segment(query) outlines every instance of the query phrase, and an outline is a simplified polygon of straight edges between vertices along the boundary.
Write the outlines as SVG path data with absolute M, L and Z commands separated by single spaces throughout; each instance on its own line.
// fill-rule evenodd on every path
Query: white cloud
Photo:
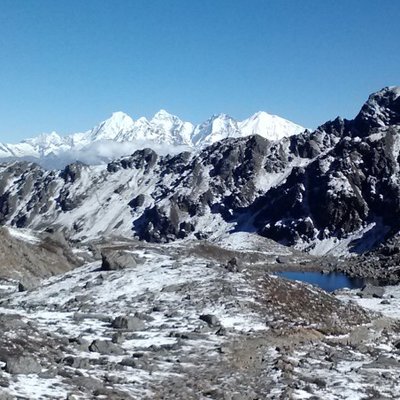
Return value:
M 81 149 L 74 149 L 59 153 L 58 155 L 51 154 L 38 161 L 42 166 L 48 169 L 63 169 L 67 164 L 78 161 L 91 165 L 96 165 L 103 164 L 115 159 L 132 154 L 137 150 L 147 148 L 152 148 L 158 155 L 177 154 L 184 151 L 193 151 L 190 147 L 182 145 L 176 145 L 160 144 L 149 141 L 121 142 L 121 143 L 109 140 L 110 141 L 97 141 Z

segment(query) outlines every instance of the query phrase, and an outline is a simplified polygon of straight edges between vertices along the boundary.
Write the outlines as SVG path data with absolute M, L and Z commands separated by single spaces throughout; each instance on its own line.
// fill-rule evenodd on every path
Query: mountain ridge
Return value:
M 242 138 L 230 137 L 211 144 L 196 152 L 182 152 L 176 155 L 160 155 L 148 147 L 100 166 L 90 166 L 79 163 L 70 164 L 61 171 L 47 171 L 35 164 L 17 162 L 0 164 L 0 223 L 18 227 L 44 229 L 50 226 L 64 230 L 77 241 L 111 235 L 132 236 L 151 242 L 168 242 L 180 239 L 192 238 L 212 240 L 230 232 L 252 232 L 289 246 L 308 251 L 316 255 L 357 253 L 365 252 L 400 231 L 400 117 L 398 89 L 386 88 L 370 97 L 354 120 L 337 118 L 322 125 L 313 132 L 309 131 L 273 142 L 255 134 Z M 371 114 L 370 109 L 371 103 L 376 111 Z

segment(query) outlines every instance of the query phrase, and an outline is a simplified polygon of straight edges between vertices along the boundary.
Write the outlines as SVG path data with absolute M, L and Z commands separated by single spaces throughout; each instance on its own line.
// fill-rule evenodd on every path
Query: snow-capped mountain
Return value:
M 240 132 L 241 132 L 242 136 L 247 136 L 257 134 L 271 140 L 277 140 L 297 134 L 304 131 L 304 128 L 278 116 L 269 114 L 262 111 L 255 114 L 249 118 L 237 124 Z M 266 131 L 268 135 L 265 135 Z
M 217 115 L 198 125 L 184 121 L 164 110 L 160 110 L 149 120 L 144 117 L 134 120 L 124 112 L 116 112 L 108 119 L 86 132 L 73 134 L 63 137 L 54 132 L 29 139 L 17 144 L 0 144 L 0 159 L 7 159 L 23 158 L 29 160 L 37 160 L 44 165 L 53 164 L 57 160 L 57 164 L 52 166 L 61 168 L 69 162 L 78 160 L 91 164 L 97 164 L 119 156 L 131 154 L 134 150 L 146 147 L 150 147 L 165 153 L 181 151 L 183 145 L 188 149 L 199 149 L 223 139 L 231 137 L 237 138 L 257 134 L 269 140 L 275 140 L 301 133 L 304 128 L 285 119 L 262 112 L 257 113 L 248 119 L 240 122 L 224 114 Z M 113 142 L 108 148 L 106 157 L 104 153 L 104 146 L 100 142 Z
M 212 132 L 219 132 L 224 126 L 231 137 L 210 145 L 197 152 L 183 152 L 177 155 L 160 155 L 148 148 L 100 166 L 87 166 L 77 163 L 69 165 L 61 172 L 47 171 L 32 163 L 5 163 L 0 166 L 0 223 L 21 227 L 39 228 L 51 225 L 65 229 L 76 239 L 93 238 L 110 235 L 134 235 L 147 241 L 166 242 L 186 237 L 213 238 L 231 231 L 254 232 L 287 245 L 294 245 L 301 249 L 307 249 L 317 254 L 342 251 L 343 247 L 353 247 L 357 253 L 400 231 L 400 97 L 397 88 L 386 88 L 371 96 L 354 120 L 335 119 L 324 124 L 312 132 L 307 131 L 278 141 L 270 141 L 256 135 L 237 138 L 237 123 L 227 116 L 214 117 L 196 130 L 199 138 L 212 144 Z
M 241 133 L 239 129 L 237 121 L 225 114 L 220 114 L 212 117 L 203 123 L 195 127 L 192 138 L 192 141 L 195 146 L 200 146 L 209 145 L 221 140 L 225 138 L 236 137 L 240 137 Z M 266 130 L 263 134 L 269 136 Z

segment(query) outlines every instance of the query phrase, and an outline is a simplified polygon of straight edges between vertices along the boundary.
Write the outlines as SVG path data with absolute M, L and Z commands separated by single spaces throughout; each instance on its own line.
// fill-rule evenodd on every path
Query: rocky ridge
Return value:
M 249 231 L 315 254 L 345 254 L 349 252 L 362 253 L 399 231 L 396 215 L 400 213 L 399 153 L 400 149 L 399 104 L 398 88 L 386 88 L 371 96 L 353 121 L 338 119 L 326 123 L 313 132 L 307 132 L 277 141 L 269 141 L 257 135 L 244 138 L 222 140 L 205 148 L 201 152 L 162 156 L 150 149 L 138 150 L 131 155 L 111 162 L 105 166 L 91 167 L 81 163 L 71 164 L 61 171 L 47 171 L 32 163 L 13 163 L 0 165 L 0 223 L 37 229 L 50 226 L 65 230 L 72 237 L 79 240 L 111 235 L 135 236 L 142 240 L 163 242 L 186 238 L 217 238 L 226 232 Z

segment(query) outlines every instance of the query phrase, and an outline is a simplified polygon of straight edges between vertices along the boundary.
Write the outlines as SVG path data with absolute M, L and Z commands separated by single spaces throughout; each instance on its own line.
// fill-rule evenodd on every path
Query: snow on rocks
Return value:
M 395 350 L 395 342 L 399 336 L 391 324 L 369 315 L 356 305 L 342 301 L 320 290 L 298 282 L 292 282 L 267 274 L 268 266 L 275 266 L 275 260 L 267 255 L 264 263 L 252 256 L 260 243 L 256 241 L 252 251 L 234 250 L 231 242 L 223 242 L 229 249 L 213 244 L 202 244 L 186 241 L 165 245 L 154 245 L 132 241 L 118 241 L 95 246 L 128 252 L 141 262 L 123 269 L 103 271 L 100 260 L 44 281 L 41 286 L 29 292 L 8 294 L 1 304 L 4 334 L 0 336 L 0 346 L 6 350 L 16 337 L 36 337 L 33 347 L 27 347 L 22 355 L 40 361 L 42 372 L 18 375 L 10 382 L 12 374 L 5 371 L 2 376 L 8 383 L 7 394 L 27 395 L 23 385 L 33 386 L 31 398 L 64 398 L 75 395 L 78 399 L 98 395 L 107 398 L 174 398 L 178 399 L 221 398 L 226 395 L 247 399 L 257 397 L 269 399 L 310 397 L 340 399 L 343 393 L 361 398 L 369 393 L 371 379 L 382 393 L 397 396 L 395 366 L 386 360 Z M 225 267 L 232 258 L 233 251 L 241 268 L 231 273 Z M 371 378 L 370 373 L 376 369 L 388 372 L 387 381 L 382 381 L 380 375 Z M 286 254 L 295 260 L 297 255 Z
M 89 360 L 91 376 L 101 378 L 105 373 L 106 365 L 119 365 L 128 369 L 117 372 L 124 382 L 123 387 L 127 395 L 144 394 L 142 383 L 132 376 L 131 368 L 159 372 L 150 381 L 161 378 L 162 374 L 168 374 L 173 366 L 163 359 L 176 353 L 190 364 L 196 360 L 195 350 L 204 349 L 204 353 L 213 352 L 217 358 L 218 352 L 213 348 L 222 342 L 225 333 L 221 330 L 217 336 L 216 332 L 226 324 L 232 330 L 232 334 L 266 328 L 260 315 L 248 308 L 249 296 L 246 282 L 238 276 L 231 279 L 222 268 L 207 268 L 205 260 L 178 257 L 182 250 L 179 246 L 166 253 L 164 248 L 145 246 L 145 249 L 128 250 L 136 257 L 144 261 L 135 266 L 129 266 L 121 270 L 99 270 L 100 263 L 96 262 L 59 276 L 48 279 L 41 287 L 28 293 L 15 293 L 5 304 L 25 318 L 34 320 L 41 330 L 57 337 L 67 337 L 66 347 L 69 354 L 76 358 Z M 218 316 L 219 324 L 205 324 L 199 317 L 207 311 L 210 306 Z M 68 361 L 67 366 L 79 368 L 83 362 Z M 126 361 L 129 354 L 133 355 L 133 361 Z M 145 353 L 144 359 L 134 355 Z M 241 319 L 242 324 L 232 323 Z M 220 299 L 221 289 L 225 296 Z

